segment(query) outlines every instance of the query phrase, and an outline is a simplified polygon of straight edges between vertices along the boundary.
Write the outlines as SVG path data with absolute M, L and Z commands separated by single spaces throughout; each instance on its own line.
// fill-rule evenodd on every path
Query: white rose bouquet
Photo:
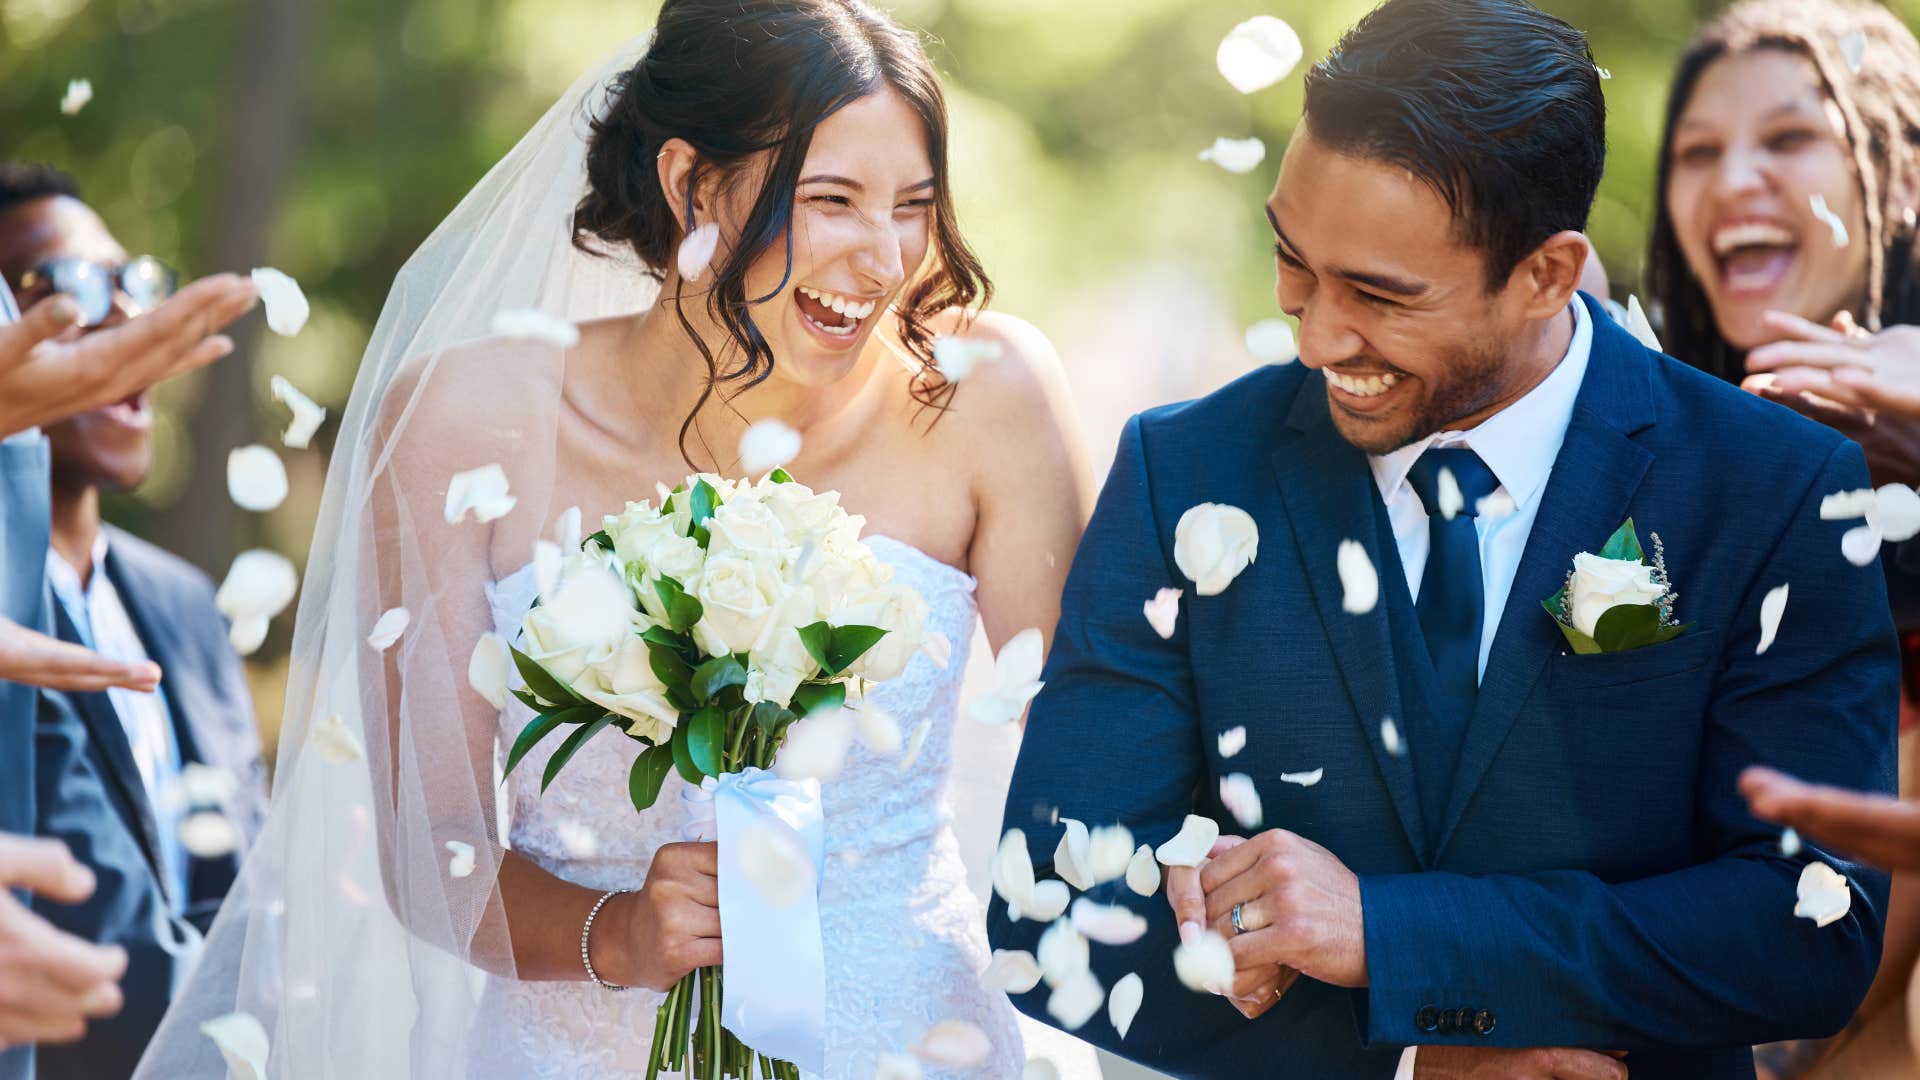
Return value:
M 661 506 L 633 502 L 583 542 L 580 552 L 540 566 L 540 600 L 527 615 L 513 659 L 526 687 L 513 693 L 536 714 L 516 739 L 505 766 L 510 773 L 534 746 L 563 728 L 569 729 L 541 777 L 543 791 L 587 741 L 614 728 L 645 745 L 629 773 L 628 795 L 639 813 L 652 808 L 671 769 L 691 784 L 770 768 L 792 723 L 843 707 L 851 684 L 895 679 L 927 641 L 928 604 L 914 590 L 890 583 L 891 571 L 858 538 L 865 519 L 845 513 L 835 492 L 815 493 L 777 469 L 756 484 L 697 474 L 663 497 Z M 756 1052 L 721 1025 L 721 970 L 711 967 L 690 974 L 672 989 L 660 1010 L 648 1075 L 670 1068 L 704 1080 L 752 1074 L 798 1080 L 798 1067 Z
M 1563 588 L 1542 603 L 1577 654 L 1620 652 L 1662 643 L 1681 635 L 1691 624 L 1679 624 L 1674 615 L 1675 593 L 1668 580 L 1662 547 L 1657 533 L 1653 535 L 1656 556 L 1648 565 L 1631 518 L 1612 535 L 1599 554 L 1581 552 L 1574 557 L 1573 567 Z

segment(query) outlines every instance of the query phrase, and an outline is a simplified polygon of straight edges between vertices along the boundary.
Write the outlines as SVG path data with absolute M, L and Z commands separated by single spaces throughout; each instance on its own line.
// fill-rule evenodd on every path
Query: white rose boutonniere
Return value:
M 1689 627 L 1678 623 L 1672 614 L 1675 595 L 1666 573 L 1663 548 L 1657 534 L 1651 534 L 1656 549 L 1652 564 L 1647 563 L 1631 518 L 1617 530 L 1598 554 L 1582 552 L 1575 556 L 1565 587 L 1542 603 L 1577 654 L 1620 652 L 1662 643 L 1680 635 Z

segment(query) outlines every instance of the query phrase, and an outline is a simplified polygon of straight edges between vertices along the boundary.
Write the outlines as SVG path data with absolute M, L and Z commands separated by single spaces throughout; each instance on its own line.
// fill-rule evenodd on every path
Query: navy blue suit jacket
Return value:
M 1422 821 L 1411 761 L 1382 745 L 1382 719 L 1394 716 L 1418 754 L 1420 725 L 1398 677 L 1410 602 L 1368 463 L 1332 426 L 1322 375 L 1298 365 L 1262 368 L 1210 397 L 1133 418 L 1071 571 L 1056 636 L 1008 794 L 1005 827 L 1024 829 L 1042 876 L 1059 835 L 1052 813 L 1097 825 L 1123 821 L 1142 843 L 1162 843 L 1191 811 L 1238 831 L 1217 798 L 1220 775 L 1248 773 L 1265 801 L 1265 822 L 1325 845 L 1361 878 L 1369 986 L 1353 991 L 1302 979 L 1258 1021 L 1177 983 L 1169 959 L 1178 937 L 1164 894 L 1142 899 L 1117 882 L 1094 893 L 1146 915 L 1149 933 L 1130 947 L 1093 946 L 1093 970 L 1106 987 L 1131 970 L 1145 980 L 1145 1002 L 1124 1041 L 1098 1016 L 1077 1035 L 1179 1077 L 1390 1077 L 1404 1045 L 1569 1046 L 1625 1050 L 1635 1079 L 1752 1077 L 1749 1044 L 1837 1032 L 1856 1008 L 1878 965 L 1888 879 L 1822 852 L 1782 857 L 1778 830 L 1750 818 L 1734 784 L 1740 769 L 1758 762 L 1845 787 L 1892 792 L 1898 663 L 1882 574 L 1840 556 L 1845 523 L 1819 520 L 1822 495 L 1869 485 L 1862 451 L 1830 430 L 1643 348 L 1595 307 L 1592 357 L 1499 626 L 1442 822 Z M 1562 585 L 1576 552 L 1595 551 L 1630 516 L 1644 541 L 1659 533 L 1687 634 L 1639 652 L 1574 656 L 1540 603 Z M 1175 522 L 1198 502 L 1228 503 L 1249 511 L 1261 530 L 1258 558 L 1221 596 L 1195 597 L 1173 561 Z M 1800 867 L 1818 856 L 1853 880 L 1852 912 L 1824 929 L 1793 915 Z M 1363 617 L 1344 613 L 1335 554 L 1342 540 L 1360 540 L 1380 573 L 1382 603 Z M 1139 607 L 1162 585 L 1188 588 L 1175 634 L 1163 642 Z M 1756 657 L 1762 597 L 1788 581 L 1793 591 L 1776 643 Z M 1041 925 L 1009 922 L 997 897 L 988 918 L 995 948 L 1034 949 Z M 1423 1031 L 1429 1008 L 1489 1014 L 1488 1033 Z M 1246 750 L 1223 761 L 1216 736 L 1244 725 Z M 1325 779 L 1310 789 L 1278 781 L 1279 773 L 1320 768 Z M 1015 1004 L 1046 1020 L 1044 985 Z

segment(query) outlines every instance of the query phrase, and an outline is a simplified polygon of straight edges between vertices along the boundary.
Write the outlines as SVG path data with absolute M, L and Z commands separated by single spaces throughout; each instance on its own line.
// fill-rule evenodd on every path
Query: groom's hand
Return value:
M 1206 924 L 1228 939 L 1239 971 L 1276 964 L 1337 987 L 1364 987 L 1367 983 L 1364 925 L 1358 878 L 1324 847 L 1286 830 L 1274 829 L 1260 834 L 1208 861 L 1200 870 L 1200 884 L 1206 898 Z M 1241 905 L 1242 932 L 1236 932 L 1231 919 L 1236 905 Z
M 1249 1019 L 1256 1019 L 1274 1006 L 1298 977 L 1298 972 L 1276 964 L 1238 968 L 1228 996 L 1234 1007 Z M 1174 866 L 1167 869 L 1166 894 L 1177 920 L 1182 941 L 1189 941 L 1199 936 L 1207 922 L 1207 900 L 1200 883 L 1201 868 Z M 1209 859 L 1246 842 L 1244 837 L 1223 835 L 1217 839 L 1209 853 Z
M 1415 1057 L 1413 1080 L 1626 1080 L 1629 1070 L 1618 1058 L 1623 1055 L 1568 1048 L 1501 1048 L 1446 1046 L 1421 1046 Z

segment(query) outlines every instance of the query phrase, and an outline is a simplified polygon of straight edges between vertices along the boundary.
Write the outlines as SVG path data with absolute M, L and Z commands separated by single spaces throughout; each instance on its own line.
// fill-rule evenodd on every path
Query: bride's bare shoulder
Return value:
M 1047 336 L 1030 322 L 1004 312 L 986 311 L 969 314 L 949 310 L 932 320 L 930 328 L 942 336 L 951 335 L 997 347 L 978 360 L 954 390 L 951 412 L 970 440 L 981 437 L 1008 438 L 1021 445 L 1033 438 L 1054 438 L 1071 410 L 1070 392 L 1062 360 Z

